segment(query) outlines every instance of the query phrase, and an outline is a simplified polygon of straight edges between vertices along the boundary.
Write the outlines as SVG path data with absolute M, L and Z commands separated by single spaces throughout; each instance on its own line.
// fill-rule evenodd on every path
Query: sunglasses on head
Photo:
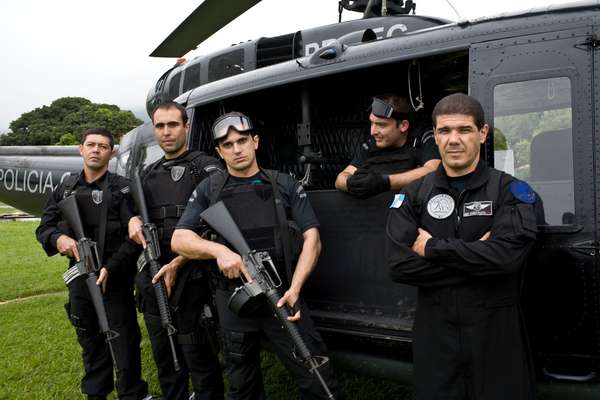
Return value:
M 378 98 L 374 98 L 370 108 L 370 112 L 376 116 L 382 118 L 391 118 L 396 119 L 399 121 L 408 120 L 409 114 L 401 112 L 395 111 L 392 106 L 382 100 Z
M 216 142 L 217 141 L 227 136 L 228 132 L 232 128 L 239 132 L 247 132 L 252 130 L 253 126 L 251 120 L 246 116 L 240 113 L 230 113 L 221 116 L 215 121 L 212 128 L 213 138 Z

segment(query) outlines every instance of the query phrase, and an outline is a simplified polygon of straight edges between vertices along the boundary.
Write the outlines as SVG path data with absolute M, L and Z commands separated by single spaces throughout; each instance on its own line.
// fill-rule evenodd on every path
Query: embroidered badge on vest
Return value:
M 445 219 L 453 213 L 455 205 L 454 200 L 450 195 L 446 194 L 438 194 L 430 199 L 427 204 L 427 210 L 430 216 L 436 219 Z
M 93 204 L 99 205 L 102 203 L 103 197 L 103 191 L 101 190 L 92 190 L 91 194 L 92 196 L 92 201 L 95 203 Z
M 492 201 L 472 201 L 474 202 L 465 203 L 463 210 L 463 217 L 480 216 L 492 216 L 493 212 Z
M 172 180 L 177 183 L 183 176 L 185 172 L 186 167 L 182 166 L 173 166 L 170 170 Z

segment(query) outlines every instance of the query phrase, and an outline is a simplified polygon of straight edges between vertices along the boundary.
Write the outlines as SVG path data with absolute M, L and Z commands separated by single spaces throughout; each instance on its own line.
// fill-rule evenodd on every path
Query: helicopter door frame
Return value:
M 490 125 L 490 132 L 494 132 L 495 106 L 495 90 L 503 85 L 537 82 L 560 82 L 568 77 L 570 88 L 571 129 L 554 130 L 554 123 L 547 128 L 547 137 L 559 144 L 558 135 L 572 143 L 572 189 L 573 215 L 556 222 L 540 227 L 540 233 L 526 273 L 523 295 L 538 371 L 547 378 L 574 381 L 585 381 L 593 379 L 600 373 L 597 362 L 600 352 L 600 298 L 597 285 L 600 274 L 597 248 L 599 211 L 596 204 L 596 190 L 600 168 L 595 162 L 598 146 L 594 139 L 594 122 L 600 117 L 600 113 L 592 107 L 594 97 L 593 88 L 597 89 L 600 82 L 599 70 L 594 68 L 594 47 L 587 44 L 594 40 L 593 26 L 581 26 L 539 34 L 522 36 L 475 44 L 470 48 L 470 93 L 481 101 Z M 531 98 L 515 96 L 514 112 L 503 115 L 534 115 L 542 110 L 535 100 L 536 91 L 531 90 Z M 493 165 L 494 139 L 490 136 L 485 145 L 486 160 Z M 552 154 L 556 154 L 559 162 L 561 146 L 553 145 L 544 155 L 547 165 L 551 166 Z M 533 162 L 528 161 L 526 175 L 531 177 Z M 532 153 L 535 130 L 531 136 L 528 158 Z M 552 104 L 550 88 L 546 103 Z M 560 184 L 562 178 L 547 178 Z M 555 110 L 562 110 L 559 98 Z M 564 368 L 566 359 L 570 362 L 569 367 Z M 583 312 L 574 313 L 578 308 Z

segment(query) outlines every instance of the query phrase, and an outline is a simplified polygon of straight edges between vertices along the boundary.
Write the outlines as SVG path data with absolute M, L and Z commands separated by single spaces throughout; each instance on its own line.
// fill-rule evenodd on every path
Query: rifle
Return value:
M 241 311 L 244 305 L 254 301 L 259 296 L 265 295 L 270 306 L 291 339 L 299 356 L 300 361 L 308 364 L 309 371 L 317 377 L 328 398 L 335 399 L 319 371 L 318 368 L 329 360 L 325 357 L 313 356 L 302 338 L 295 323 L 287 319 L 291 314 L 287 307 L 278 307 L 277 305 L 281 297 L 278 289 L 282 283 L 271 258 L 267 252 L 259 252 L 250 249 L 234 220 L 223 202 L 219 201 L 200 214 L 201 218 L 230 244 L 241 255 L 252 281 L 246 282 L 236 289 L 229 302 L 229 307 L 235 312 Z M 267 267 L 271 270 L 277 279 L 272 279 Z
M 103 296 L 100 288 L 96 283 L 98 278 L 97 274 L 101 267 L 100 259 L 98 253 L 96 243 L 89 238 L 85 237 L 83 226 L 75 195 L 71 195 L 62 200 L 58 204 L 62 217 L 66 222 L 74 233 L 77 240 L 77 250 L 79 254 L 80 260 L 75 266 L 75 268 L 71 268 L 65 275 L 70 274 L 70 279 L 66 279 L 65 282 L 69 282 L 78 276 L 86 275 L 85 281 L 97 316 L 101 333 L 105 336 L 113 362 L 114 369 L 118 371 L 115 353 L 111 342 L 119 336 L 119 333 L 110 329 L 106 311 L 103 300 Z
M 159 260 L 160 256 L 160 249 L 156 225 L 150 222 L 149 214 L 146 204 L 141 180 L 137 169 L 133 175 L 131 183 L 131 193 L 143 221 L 142 229 L 144 237 L 146 241 L 146 246 L 143 252 L 146 262 L 149 266 L 152 279 L 158 273 L 161 267 Z M 161 278 L 158 283 L 153 285 L 159 311 L 162 326 L 167 332 L 175 369 L 178 372 L 180 368 L 173 337 L 178 330 L 174 327 L 169 305 L 164 279 Z

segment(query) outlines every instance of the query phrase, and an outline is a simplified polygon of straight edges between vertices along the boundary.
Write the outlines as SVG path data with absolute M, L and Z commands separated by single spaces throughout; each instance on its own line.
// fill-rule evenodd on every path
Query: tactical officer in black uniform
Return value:
M 316 355 L 324 355 L 326 350 L 322 340 L 312 324 L 307 307 L 300 299 L 301 289 L 315 266 L 320 252 L 320 243 L 317 220 L 302 186 L 288 175 L 260 169 L 256 160 L 259 138 L 249 118 L 240 113 L 233 112 L 221 116 L 213 126 L 213 136 L 217 145 L 216 149 L 227 165 L 227 173 L 212 175 L 196 188 L 173 236 L 172 245 L 176 252 L 192 259 L 215 259 L 220 271 L 216 299 L 220 322 L 224 337 L 224 352 L 229 378 L 228 399 L 261 399 L 265 397 L 260 368 L 260 340 L 263 335 L 269 340 L 275 352 L 295 378 L 299 386 L 302 399 L 326 398 L 325 393 L 315 376 L 293 356 L 293 343 L 264 300 L 246 317 L 237 316 L 226 306 L 235 288 L 241 285 L 240 274 L 251 280 L 240 256 L 218 242 L 201 238 L 201 212 L 220 199 L 224 202 L 252 249 L 268 251 L 274 260 L 285 290 L 278 306 L 298 307 L 289 319 L 295 321 L 309 349 Z M 292 245 L 292 239 L 286 242 L 279 233 L 293 223 L 298 224 L 297 247 Z M 336 383 L 330 366 L 327 362 L 319 370 L 332 391 L 336 391 Z M 299 254 L 294 272 L 286 267 L 285 246 L 291 250 L 295 248 Z
M 419 291 L 413 339 L 416 393 L 419 400 L 442 399 L 496 400 L 507 399 L 534 399 L 534 377 L 520 303 L 520 292 L 524 264 L 536 237 L 536 195 L 529 185 L 507 174 L 489 167 L 480 158 L 480 145 L 485 142 L 488 131 L 481 105 L 473 98 L 459 93 L 444 98 L 436 106 L 433 113 L 435 137 L 442 159 L 442 165 L 434 172 L 408 186 L 393 200 L 387 226 L 390 274 L 394 281 L 417 286 Z
M 361 145 L 350 164 L 337 176 L 335 184 L 336 189 L 344 191 L 358 198 L 367 198 L 392 189 L 399 190 L 415 180 L 435 170 L 439 164 L 439 154 L 433 138 L 433 131 L 418 132 L 418 128 L 411 126 L 410 104 L 406 98 L 395 94 L 390 94 L 373 98 L 369 119 L 371 123 L 370 139 Z
M 170 246 L 171 237 L 176 223 L 183 211 L 192 192 L 199 182 L 213 172 L 222 170 L 219 161 L 199 151 L 189 151 L 187 145 L 188 119 L 185 108 L 173 101 L 159 105 L 154 111 L 152 117 L 157 142 L 166 155 L 147 167 L 141 177 L 151 222 L 158 227 L 162 268 L 154 279 L 154 283 L 164 276 L 176 328 L 179 358 L 184 360 L 180 372 L 175 369 L 166 331 L 161 325 L 159 310 L 148 266 L 136 276 L 136 283 L 140 297 L 141 308 L 150 337 L 162 392 L 166 400 L 187 400 L 189 395 L 188 381 L 191 376 L 195 399 L 223 399 L 224 389 L 221 371 L 217 355 L 216 322 L 212 317 L 212 298 L 203 269 L 195 267 L 184 258 L 173 253 Z M 140 217 L 134 217 L 130 223 L 130 237 L 141 244 L 143 240 Z
M 70 257 L 71 268 L 79 257 L 73 235 L 63 219 L 57 204 L 68 195 L 75 194 L 84 226 L 85 235 L 97 243 L 102 265 L 97 284 L 102 285 L 104 293 L 104 302 L 110 328 L 120 335 L 112 341 L 118 369 L 116 386 L 119 399 L 138 399 L 147 398 L 147 384 L 141 378 L 140 343 L 140 331 L 137 323 L 133 293 L 133 279 L 135 271 L 135 261 L 140 247 L 126 239 L 127 223 L 132 215 L 127 179 L 107 171 L 113 148 L 113 136 L 104 129 L 98 128 L 86 131 L 83 135 L 80 153 L 83 158 L 84 167 L 81 173 L 67 177 L 49 197 L 36 233 L 37 238 L 49 256 L 59 253 Z M 69 318 L 75 328 L 82 353 L 85 374 L 81 381 L 81 391 L 90 399 L 104 399 L 113 389 L 113 362 L 104 337 L 100 332 L 95 310 L 83 276 L 79 276 L 68 283 L 70 301 L 65 306 Z

